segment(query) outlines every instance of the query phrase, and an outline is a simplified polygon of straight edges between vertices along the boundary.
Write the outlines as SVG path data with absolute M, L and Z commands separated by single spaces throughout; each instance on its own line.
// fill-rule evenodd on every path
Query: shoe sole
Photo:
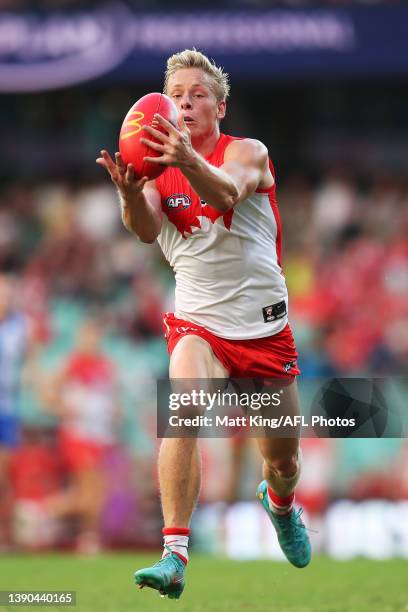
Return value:
M 172 585 L 170 585 L 166 588 L 162 588 L 161 581 L 152 576 L 135 575 L 135 581 L 138 586 L 142 588 L 146 586 L 156 590 L 163 596 L 167 595 L 171 599 L 179 599 L 184 589 L 184 582 Z

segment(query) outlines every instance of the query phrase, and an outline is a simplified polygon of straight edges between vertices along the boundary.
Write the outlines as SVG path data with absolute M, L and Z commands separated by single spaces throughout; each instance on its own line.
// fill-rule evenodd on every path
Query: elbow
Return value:
M 240 195 L 238 190 L 235 185 L 234 185 L 229 192 L 219 203 L 218 208 L 221 212 L 226 213 L 236 205 L 240 200 Z
M 232 209 L 235 205 L 239 203 L 240 200 L 238 196 L 236 197 L 231 197 L 226 200 L 222 208 L 223 213 L 224 212 L 227 212 Z
M 144 234 L 137 231 L 131 224 L 131 223 L 123 221 L 123 224 L 127 231 L 135 236 L 140 242 L 148 244 L 153 244 L 159 234 L 159 232 L 152 234 L 153 233 L 148 233 Z
M 133 228 L 126 226 L 125 226 L 128 231 L 133 235 L 141 242 L 147 244 L 153 244 L 158 236 L 148 235 L 142 235 L 136 232 Z
M 155 241 L 158 235 L 154 234 L 147 233 L 145 234 L 136 232 L 135 230 L 131 230 L 131 231 L 136 237 L 139 241 L 145 244 L 153 244 Z
M 153 244 L 155 242 L 156 238 L 156 236 L 154 237 L 143 237 L 145 238 L 139 237 L 139 239 L 140 241 L 146 244 Z
M 223 202 L 219 208 L 220 211 L 224 213 L 228 212 L 231 209 L 237 204 L 238 200 L 238 199 L 233 198 L 229 198 L 224 201 Z
M 224 213 L 228 212 L 233 205 L 231 201 L 228 199 L 224 199 L 226 200 L 219 201 L 216 206 L 214 204 L 214 208 L 216 207 L 219 212 Z
M 133 230 L 134 233 L 137 237 L 140 242 L 147 244 L 153 244 L 156 240 L 160 232 L 161 231 L 155 231 L 151 228 L 149 231 L 141 232 L 137 232 Z
M 231 191 L 227 200 L 227 210 L 228 210 L 234 207 L 240 200 L 241 195 L 239 191 L 237 185 L 236 187 L 235 182 L 232 187 Z

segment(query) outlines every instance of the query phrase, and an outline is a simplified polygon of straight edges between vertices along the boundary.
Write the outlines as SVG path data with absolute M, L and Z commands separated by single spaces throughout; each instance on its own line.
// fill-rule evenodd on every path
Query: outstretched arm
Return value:
M 254 192 L 269 171 L 267 148 L 258 141 L 246 139 L 233 141 L 226 149 L 224 157 L 224 164 L 219 168 L 210 164 L 192 148 L 190 133 L 188 128 L 183 122 L 180 129 L 176 128 L 162 117 L 157 115 L 157 120 L 167 131 L 168 135 L 161 132 L 150 126 L 145 126 L 144 130 L 159 140 L 160 144 L 156 143 L 145 138 L 141 140 L 154 150 L 163 154 L 159 157 L 146 157 L 145 161 L 179 167 L 199 196 L 218 210 L 225 212 Z
M 123 223 L 127 229 L 137 235 L 142 242 L 153 243 L 161 231 L 162 219 L 161 200 L 154 181 L 148 181 L 148 177 L 142 177 L 139 181 L 134 174 L 134 169 L 132 164 L 125 166 L 119 152 L 115 154 L 116 164 L 106 150 L 101 150 L 101 157 L 97 158 L 96 162 L 106 169 L 117 188 L 120 198 L 122 218 Z

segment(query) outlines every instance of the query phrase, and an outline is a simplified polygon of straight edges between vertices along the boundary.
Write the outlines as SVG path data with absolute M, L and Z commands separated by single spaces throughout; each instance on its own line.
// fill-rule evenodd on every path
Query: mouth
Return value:
M 193 118 L 189 116 L 185 115 L 187 116 L 182 117 L 184 118 L 184 122 L 188 125 L 189 125 L 195 122 Z

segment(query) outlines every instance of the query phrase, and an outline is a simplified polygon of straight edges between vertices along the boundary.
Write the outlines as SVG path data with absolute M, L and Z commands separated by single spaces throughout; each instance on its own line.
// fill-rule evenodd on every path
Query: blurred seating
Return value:
M 115 493 L 114 480 L 103 513 L 111 534 L 109 544 L 140 543 L 129 513 L 136 512 L 138 524 L 146 525 L 144 545 L 157 545 L 161 510 L 155 501 L 154 457 L 157 449 L 155 380 L 166 375 L 169 364 L 161 326 L 161 313 L 173 309 L 173 276 L 157 246 L 142 245 L 122 228 L 114 189 L 103 178 L 100 182 L 32 182 L 24 185 L 11 181 L 0 190 L 0 264 L 20 279 L 20 307 L 31 321 L 38 346 L 37 368 L 34 374 L 23 379 L 21 419 L 30 428 L 57 428 L 57 422 L 45 411 L 40 389 L 72 352 L 76 332 L 86 318 L 93 315 L 103 321 L 103 350 L 117 366 L 122 418 L 116 460 L 132 466 L 134 461 L 136 476 L 129 480 L 129 497 L 124 489 Z M 334 167 L 312 181 L 297 172 L 279 183 L 278 198 L 283 222 L 284 252 L 283 264 L 289 288 L 291 318 L 304 376 L 385 376 L 405 373 L 408 365 L 408 235 L 407 190 L 403 178 L 379 175 L 363 188 L 353 175 L 344 176 Z M 358 500 L 377 495 L 386 499 L 406 498 L 407 486 L 399 466 L 395 478 L 388 477 L 393 465 L 406 464 L 407 455 L 403 441 L 334 440 L 326 446 L 319 442 L 314 446 L 305 440 L 305 478 L 298 497 L 312 513 L 323 512 L 327 504 L 342 495 Z M 253 456 L 246 467 L 245 489 L 238 492 L 236 499 L 252 497 L 259 461 Z M 37 511 L 38 502 L 24 497 L 17 510 L 23 524 L 37 503 L 33 530 L 47 517 Z M 342 469 L 319 480 L 315 471 L 322 455 L 326 465 L 342 464 Z M 109 514 L 117 506 L 131 527 L 120 529 Z M 220 495 L 212 489 L 207 479 L 203 482 L 202 499 L 211 502 Z M 31 535 L 34 531 L 19 531 L 20 545 L 37 546 Z M 46 532 L 41 545 L 48 545 L 57 539 L 56 525 Z M 21 457 L 28 451 L 46 455 L 46 448 L 23 448 Z M 229 444 L 224 444 L 217 452 L 228 461 Z M 382 459 L 377 461 L 372 444 L 377 442 Z M 214 456 L 211 447 L 206 456 Z

